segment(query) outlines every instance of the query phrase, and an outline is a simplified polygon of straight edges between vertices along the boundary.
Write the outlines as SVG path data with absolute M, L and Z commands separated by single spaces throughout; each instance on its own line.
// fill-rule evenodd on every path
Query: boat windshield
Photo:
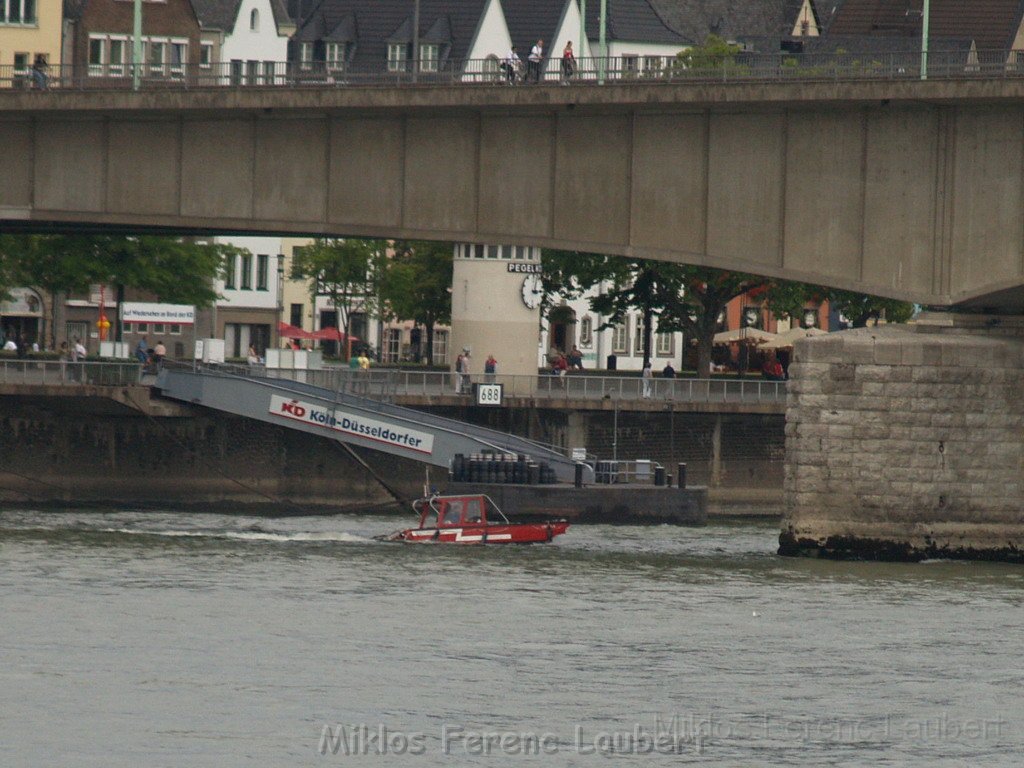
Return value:
M 484 521 L 482 499 L 478 498 L 471 498 L 464 501 L 465 507 L 465 523 L 478 523 Z
M 449 526 L 459 525 L 461 523 L 464 501 L 463 499 L 450 499 L 445 501 L 443 508 L 443 516 L 442 525 Z

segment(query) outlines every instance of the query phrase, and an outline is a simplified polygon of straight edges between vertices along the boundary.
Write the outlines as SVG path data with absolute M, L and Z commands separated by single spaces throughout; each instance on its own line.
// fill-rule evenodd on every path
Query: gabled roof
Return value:
M 200 24 L 201 28 L 219 30 L 229 34 L 234 30 L 242 0 L 190 0 Z M 282 25 L 289 25 L 291 21 L 286 10 L 283 0 L 269 0 L 275 23 L 279 30 Z
M 545 58 L 553 54 L 550 47 L 568 0 L 502 0 L 502 5 L 512 42 L 523 57 L 540 38 L 545 41 Z M 591 4 L 599 4 L 601 0 L 590 0 Z M 507 52 L 496 52 L 502 55 Z
M 299 20 L 295 40 L 301 42 L 324 40 L 355 43 L 352 65 L 369 69 L 381 67 L 386 60 L 388 43 L 411 42 L 413 35 L 412 3 L 407 0 L 322 0 Z M 426 43 L 435 43 L 448 47 L 447 56 L 460 60 L 467 55 L 488 0 L 420 0 L 420 41 Z M 299 13 L 300 4 L 296 1 L 293 12 Z M 505 52 L 495 51 L 499 56 Z
M 790 0 L 685 0 L 650 0 L 653 6 L 667 25 L 676 30 L 686 39 L 701 45 L 711 33 L 729 40 L 742 40 L 753 38 L 781 40 L 790 36 L 793 24 L 786 25 L 788 20 L 795 19 L 796 9 L 790 14 Z
M 1022 0 L 930 0 L 929 38 L 968 38 L 974 41 L 979 51 L 1006 49 L 1011 45 L 1020 26 L 1024 7 Z M 835 7 L 834 17 L 829 27 L 829 33 L 846 36 L 888 34 L 906 37 L 921 37 L 923 0 L 830 0 Z
M 685 46 L 696 42 L 668 26 L 649 0 L 607 0 L 606 34 L 608 41 L 639 42 Z M 587 34 L 590 41 L 598 40 L 599 36 L 600 0 L 592 0 L 587 7 Z

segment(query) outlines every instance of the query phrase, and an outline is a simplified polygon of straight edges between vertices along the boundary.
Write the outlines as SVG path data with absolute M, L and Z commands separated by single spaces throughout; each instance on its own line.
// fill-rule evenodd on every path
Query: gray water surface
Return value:
M 711 525 L 705 528 L 576 526 L 549 546 L 484 548 L 377 543 L 371 537 L 398 527 L 398 519 L 352 516 L 271 519 L 175 513 L 4 511 L 0 521 L 0 766 L 105 766 L 550 765 L 616 764 L 1018 766 L 1024 753 L 1024 568 L 1003 565 L 942 562 L 891 565 L 782 559 L 774 555 L 778 527 L 770 523 Z

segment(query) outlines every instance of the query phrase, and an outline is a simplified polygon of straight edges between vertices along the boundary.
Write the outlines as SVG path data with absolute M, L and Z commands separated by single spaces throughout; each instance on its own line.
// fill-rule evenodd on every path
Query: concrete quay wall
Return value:
M 938 557 L 1024 561 L 1024 505 L 1021 494 L 1024 465 L 1024 318 L 936 314 L 924 316 L 917 325 L 862 329 L 799 341 L 793 359 L 786 424 L 785 505 L 779 553 L 844 558 L 915 560 Z

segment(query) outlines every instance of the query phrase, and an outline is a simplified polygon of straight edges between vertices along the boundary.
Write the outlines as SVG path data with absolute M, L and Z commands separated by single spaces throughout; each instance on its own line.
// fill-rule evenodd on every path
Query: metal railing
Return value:
M 320 370 L 265 369 L 261 366 L 235 366 L 235 372 L 250 375 L 287 379 L 377 399 L 390 400 L 402 396 L 456 396 L 471 400 L 474 383 L 501 383 L 504 398 L 527 398 L 543 400 L 605 400 L 635 402 L 718 403 L 784 403 L 786 399 L 786 382 L 757 379 L 732 379 L 656 378 L 645 380 L 636 376 L 586 375 L 575 371 L 564 376 L 544 375 L 472 374 L 467 376 L 446 372 L 379 368 L 365 371 L 331 367 Z
M 510 69 L 500 58 L 437 61 L 405 62 L 393 69 L 387 61 L 373 67 L 309 62 L 241 62 L 140 64 L 114 63 L 50 66 L 39 68 L 0 66 L 0 91 L 13 89 L 36 90 L 132 90 L 137 82 L 143 90 L 234 88 L 304 88 L 464 86 L 545 85 L 565 84 L 583 86 L 668 83 L 911 80 L 922 78 L 920 51 L 907 50 L 902 52 L 774 53 L 745 53 L 694 63 L 667 56 L 579 58 L 569 73 L 564 70 L 560 59 L 554 56 L 542 63 L 538 71 L 532 71 L 523 63 Z M 930 51 L 926 71 L 928 79 L 998 79 L 1024 77 L 1024 51 L 1011 50 L 957 51 Z
M 11 384 L 75 386 L 87 385 L 106 386 L 127 386 L 141 383 L 142 367 L 138 362 L 111 362 L 89 361 L 76 362 L 55 360 L 0 360 L 0 384 Z

